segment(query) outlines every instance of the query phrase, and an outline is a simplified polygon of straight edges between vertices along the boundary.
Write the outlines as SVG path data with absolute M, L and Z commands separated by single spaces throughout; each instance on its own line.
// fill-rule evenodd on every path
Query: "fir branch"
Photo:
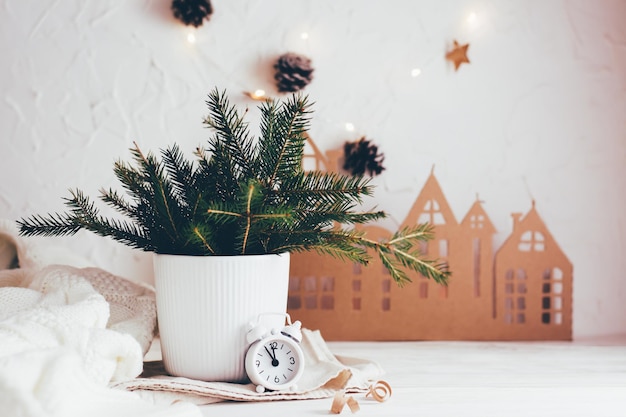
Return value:
M 395 233 L 391 240 L 386 243 L 389 245 L 399 245 L 403 243 L 408 243 L 414 240 L 426 241 L 433 239 L 433 226 L 428 223 L 422 223 L 424 224 L 419 224 L 413 229 L 406 227 L 400 231 Z
M 71 191 L 72 199 L 66 199 L 66 204 L 70 209 L 75 221 L 83 228 L 104 237 L 109 236 L 132 247 L 139 248 L 146 250 L 153 250 L 152 242 L 146 236 L 142 230 L 134 224 L 115 219 L 107 219 L 100 216 L 99 211 L 84 193 L 80 190 Z
M 389 257 L 385 251 L 380 250 L 378 253 L 380 259 L 383 265 L 389 272 L 393 280 L 401 287 L 407 283 L 412 281 L 407 275 L 406 272 L 398 267 L 397 263 L 393 262 Z
M 415 254 L 411 254 L 396 248 L 392 251 L 396 257 L 402 264 L 404 266 L 418 272 L 424 276 L 433 280 L 440 284 L 447 284 L 448 275 L 447 270 L 447 264 L 443 263 L 437 264 L 437 261 L 426 261 L 421 259 Z
M 207 209 L 206 213 L 211 214 L 222 215 L 236 217 L 241 217 L 239 218 L 245 217 L 244 215 L 239 213 L 221 210 L 215 209 Z
M 305 139 L 303 134 L 309 122 L 308 114 L 310 106 L 306 97 L 301 95 L 294 95 L 289 99 L 278 106 L 271 102 L 266 102 L 262 109 L 262 113 L 268 121 L 268 127 L 264 132 L 267 136 L 261 137 L 259 155 L 260 176 L 268 189 L 274 189 L 279 182 L 301 171 L 302 167 L 301 163 Z
M 257 156 L 258 160 L 255 165 L 258 172 L 257 178 L 268 178 L 271 174 L 272 170 L 272 166 L 275 166 L 274 153 L 275 149 L 279 148 L 279 137 L 280 133 L 278 128 L 277 115 L 278 103 L 274 100 L 266 100 L 263 105 L 259 106 L 261 114 L 261 120 L 260 127 L 261 139 L 258 145 L 259 149 Z
M 214 254 L 215 252 L 212 247 L 208 244 L 207 240 L 200 231 L 198 227 L 194 227 L 193 229 L 194 233 L 202 242 L 204 246 L 208 249 L 210 253 Z
M 168 220 L 175 236 L 178 237 L 178 232 L 174 218 L 170 207 L 176 203 L 171 195 L 169 183 L 163 175 L 162 168 L 152 155 L 144 156 L 136 142 L 133 142 L 135 146 L 134 153 L 137 161 L 141 163 L 142 168 L 146 173 L 154 189 L 157 207 L 161 204 L 163 204 Z
M 366 264 L 370 258 L 362 245 L 352 244 L 358 241 L 362 236 L 362 232 L 354 230 L 344 230 L 340 229 L 322 230 L 316 228 L 308 229 L 302 229 L 298 225 L 282 229 L 274 230 L 269 236 L 270 242 L 268 246 L 270 253 L 278 253 L 286 251 L 291 252 L 296 252 L 313 250 L 321 254 L 327 254 L 339 259 Z
M 299 215 L 303 222 L 311 224 L 319 223 L 327 224 L 336 222 L 343 224 L 362 224 L 378 220 L 386 217 L 386 213 L 382 211 L 370 212 L 348 212 L 340 210 L 308 210 L 300 211 L 296 210 L 295 214 Z
M 186 209 L 185 214 L 187 218 L 193 218 L 199 202 L 200 196 L 200 192 L 195 183 L 195 169 L 193 163 L 186 160 L 178 146 L 175 144 L 170 147 L 162 151 L 163 163 L 167 172 L 173 187 L 173 191 L 177 197 L 182 207 Z
M 300 173 L 284 180 L 280 189 L 274 190 L 272 194 L 279 198 L 294 200 L 308 205 L 313 204 L 318 201 L 328 201 L 333 202 L 339 199 L 353 201 L 360 204 L 362 201 L 361 197 L 371 195 L 373 188 L 370 184 L 370 179 L 356 176 L 350 177 L 331 172 L 315 172 Z
M 355 262 L 366 266 L 369 263 L 370 259 L 369 255 L 365 252 L 358 249 L 358 248 L 340 245 L 333 245 L 326 242 L 321 242 L 317 244 L 299 244 L 285 245 L 284 247 L 275 249 L 272 253 L 281 253 L 286 251 L 291 252 L 296 252 L 313 251 L 321 255 L 328 255 L 339 260 L 344 261 Z
M 251 203 L 255 190 L 255 186 L 250 183 L 247 197 L 246 208 L 246 225 L 244 233 L 241 255 L 245 254 L 247 243 L 251 225 L 251 218 L 252 220 L 251 211 Z
M 113 170 L 115 175 L 129 195 L 137 202 L 151 199 L 151 193 L 149 189 L 145 184 L 145 180 L 142 174 L 128 164 L 118 159 L 114 164 Z
M 206 103 L 209 109 L 210 113 L 204 120 L 204 124 L 208 125 L 216 131 L 217 135 L 210 143 L 215 147 L 223 146 L 224 154 L 227 158 L 233 161 L 238 170 L 242 173 L 244 178 L 254 178 L 254 150 L 252 138 L 250 137 L 245 120 L 239 113 L 234 105 L 230 105 L 225 91 L 221 93 L 216 87 L 209 95 Z
M 127 216 L 137 219 L 136 214 L 136 208 L 129 203 L 116 191 L 110 188 L 108 190 L 100 189 L 100 199 L 119 212 Z
M 70 190 L 72 197 L 65 199 L 65 204 L 70 208 L 70 212 L 62 215 L 53 214 L 46 217 L 37 215 L 18 221 L 20 228 L 20 233 L 25 236 L 56 236 L 73 235 L 81 229 L 89 230 L 101 236 L 109 236 L 132 247 L 150 250 L 154 248 L 141 229 L 129 223 L 118 220 L 110 220 L 101 217 L 92 202 L 79 190 Z
M 236 201 L 240 188 L 240 184 L 243 180 L 235 163 L 231 157 L 227 148 L 220 142 L 210 142 L 210 159 L 206 159 L 206 153 L 202 151 L 204 158 L 201 162 L 201 170 L 198 177 L 203 181 L 198 184 L 198 186 L 205 184 L 207 187 L 205 193 L 213 192 L 222 202 L 232 201 Z
M 426 241 L 432 238 L 431 232 L 433 227 L 428 224 L 420 224 L 414 227 L 407 227 L 395 233 L 393 237 L 388 241 L 377 242 L 363 237 L 360 238 L 362 244 L 376 251 L 383 264 L 389 271 L 392 277 L 397 284 L 401 286 L 412 281 L 411 279 L 400 266 L 404 267 L 419 273 L 428 278 L 432 279 L 440 284 L 446 285 L 450 275 L 447 264 L 429 260 L 425 260 L 421 258 L 419 252 L 411 252 L 411 248 L 419 241 Z M 391 255 L 395 259 L 390 259 Z
M 68 214 L 58 214 L 48 214 L 47 216 L 37 215 L 33 215 L 27 218 L 23 219 L 17 221 L 21 235 L 26 236 L 67 236 L 76 234 L 81 229 L 81 225 L 77 222 L 75 220 L 73 216 Z

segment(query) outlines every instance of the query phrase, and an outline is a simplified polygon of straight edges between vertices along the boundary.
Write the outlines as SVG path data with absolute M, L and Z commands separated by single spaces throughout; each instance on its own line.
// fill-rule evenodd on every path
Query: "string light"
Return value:
M 266 99 L 266 93 L 263 89 L 258 89 L 253 92 L 244 92 L 244 94 L 254 100 L 263 101 Z
M 481 20 L 476 12 L 472 11 L 467 15 L 466 22 L 469 29 L 469 30 L 473 30 L 477 29 L 480 25 L 481 24 Z

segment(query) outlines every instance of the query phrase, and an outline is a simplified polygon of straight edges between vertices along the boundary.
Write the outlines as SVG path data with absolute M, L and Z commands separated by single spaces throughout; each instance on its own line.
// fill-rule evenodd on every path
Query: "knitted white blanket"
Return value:
M 16 229 L 12 222 L 0 220 L 0 415 L 10 417 L 77 416 L 127 417 L 148 416 L 200 416 L 199 410 L 190 404 L 178 403 L 171 406 L 158 406 L 144 401 L 134 393 L 108 388 L 110 382 L 130 380 L 141 373 L 143 356 L 150 346 L 156 323 L 155 299 L 152 289 L 117 277 L 97 268 L 76 268 L 68 265 L 84 266 L 84 261 L 66 251 L 55 249 L 44 249 L 18 237 Z M 67 264 L 48 266 L 55 263 Z

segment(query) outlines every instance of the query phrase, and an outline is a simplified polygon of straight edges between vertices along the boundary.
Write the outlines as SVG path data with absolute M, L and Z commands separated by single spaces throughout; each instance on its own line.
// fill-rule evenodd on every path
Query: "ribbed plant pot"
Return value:
M 211 256 L 154 255 L 155 280 L 158 322 L 164 366 L 167 372 L 172 375 L 207 381 L 243 382 L 247 379 L 244 367 L 244 360 L 247 349 L 246 334 L 250 323 L 256 321 L 260 313 L 279 313 L 284 315 L 263 315 L 262 324 L 270 328 L 280 328 L 283 324 L 286 311 L 289 277 L 289 253 L 279 255 Z

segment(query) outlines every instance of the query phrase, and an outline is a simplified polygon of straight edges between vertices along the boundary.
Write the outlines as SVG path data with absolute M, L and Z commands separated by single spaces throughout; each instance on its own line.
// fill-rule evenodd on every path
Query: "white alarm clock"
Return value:
M 247 335 L 247 340 L 251 344 L 246 354 L 245 361 L 245 368 L 250 381 L 257 385 L 256 391 L 261 393 L 267 390 L 275 390 L 296 389 L 296 384 L 304 371 L 304 356 L 300 344 L 302 337 L 300 320 L 291 324 L 290 315 L 286 314 L 288 325 L 281 329 L 273 329 L 268 332 L 266 328 L 257 324 L 252 326 Z

